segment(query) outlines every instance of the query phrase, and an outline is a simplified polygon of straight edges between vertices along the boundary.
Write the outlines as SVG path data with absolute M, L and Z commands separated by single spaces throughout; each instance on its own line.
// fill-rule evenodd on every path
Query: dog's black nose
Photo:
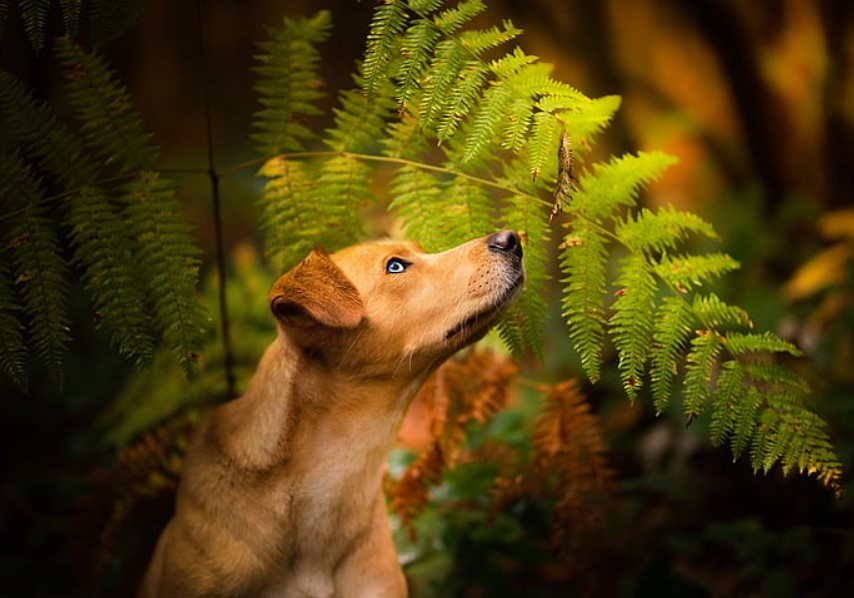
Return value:
M 490 250 L 500 252 L 507 252 L 512 253 L 521 258 L 523 253 L 520 239 L 518 234 L 512 230 L 504 230 L 490 236 L 487 241 Z

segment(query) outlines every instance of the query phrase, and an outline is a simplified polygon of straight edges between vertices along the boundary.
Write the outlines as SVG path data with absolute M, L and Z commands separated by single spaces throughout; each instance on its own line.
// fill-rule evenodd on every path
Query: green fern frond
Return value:
M 175 184 L 153 172 L 141 172 L 133 181 L 125 186 L 122 200 L 129 230 L 134 238 L 137 274 L 141 283 L 145 285 L 155 314 L 155 321 L 160 328 L 164 341 L 171 349 L 186 372 L 191 370 L 207 321 L 194 295 L 198 276 L 198 251 L 192 243 L 189 226 L 175 197 Z
M 669 285 L 682 292 L 687 292 L 727 273 L 738 269 L 739 263 L 728 255 L 721 253 L 711 253 L 703 255 L 682 255 L 674 257 L 664 255 L 654 267 L 655 274 Z
M 416 117 L 411 112 L 407 111 L 401 115 L 399 120 L 389 123 L 386 136 L 382 141 L 384 147 L 383 154 L 389 157 L 417 161 L 430 151 L 431 145 Z
M 53 222 L 47 217 L 40 187 L 15 154 L 0 157 L 0 180 L 5 182 L 3 193 L 12 215 L 12 221 L 6 242 L 10 247 L 15 267 L 16 282 L 23 297 L 23 307 L 29 321 L 29 340 L 36 354 L 46 366 L 50 375 L 58 386 L 62 386 L 64 354 L 70 338 L 69 331 L 70 321 L 66 313 L 68 278 L 67 266 L 64 262 Z
M 364 79 L 364 89 L 369 99 L 373 97 L 375 91 L 380 84 L 388 78 L 388 65 L 397 57 L 400 44 L 400 37 L 406 27 L 407 15 L 405 3 L 399 0 L 389 0 L 378 5 L 375 9 L 367 38 L 367 42 L 362 71 Z
M 484 187 L 465 177 L 459 176 L 453 176 L 443 187 L 437 207 L 443 210 L 444 217 L 437 223 L 442 230 L 442 236 L 451 244 L 457 244 L 463 240 L 484 236 L 495 231 L 496 227 L 493 220 L 494 204 L 494 199 Z
M 656 286 L 646 259 L 640 254 L 632 254 L 621 259 L 620 273 L 615 284 L 619 287 L 617 298 L 612 305 L 614 312 L 610 319 L 611 331 L 619 360 L 618 366 L 625 391 L 630 399 L 635 399 L 642 383 L 650 346 L 649 340 L 652 334 L 653 324 L 650 314 L 654 313 Z
M 689 233 L 699 234 L 711 239 L 717 239 L 717 235 L 710 224 L 694 214 L 677 210 L 671 206 L 654 211 L 642 209 L 634 218 L 630 218 L 620 223 L 616 230 L 617 234 L 623 242 L 635 251 L 658 252 L 664 252 L 676 249 L 682 241 L 686 239 Z
M 141 365 L 149 362 L 156 345 L 156 340 L 153 334 L 154 324 L 150 315 L 145 308 L 147 301 L 145 287 L 136 270 L 131 239 L 126 234 L 126 227 L 122 216 L 104 192 L 94 187 L 86 187 L 69 202 L 69 223 L 75 248 L 75 259 L 83 268 L 83 282 L 91 293 L 98 327 L 106 330 L 121 354 L 134 359 Z
M 675 162 L 675 158 L 660 152 L 642 152 L 637 155 L 628 155 L 613 158 L 609 163 L 595 165 L 594 169 L 580 177 L 578 188 L 573 195 L 572 204 L 569 211 L 584 218 L 600 223 L 607 218 L 613 218 L 619 209 L 634 206 L 640 188 L 659 177 L 668 166 Z
M 780 338 L 775 334 L 770 332 L 756 333 L 743 333 L 733 332 L 727 334 L 726 338 L 727 344 L 727 350 L 734 356 L 744 355 L 750 353 L 787 353 L 793 356 L 801 356 L 802 352 L 793 344 Z
M 710 427 L 710 440 L 714 446 L 720 446 L 727 437 L 733 435 L 737 422 L 738 406 L 743 399 L 747 390 L 745 375 L 739 362 L 734 360 L 728 360 L 722 364 L 712 399 L 712 403 Z
M 426 251 L 435 251 L 443 248 L 443 244 L 434 234 L 433 227 L 441 222 L 441 209 L 436 209 L 440 193 L 440 181 L 436 176 L 414 166 L 406 164 L 396 169 L 391 182 L 389 191 L 392 199 L 388 209 L 395 211 L 401 219 L 405 230 L 408 236 L 422 245 Z
M 43 49 L 45 37 L 45 26 L 50 8 L 51 0 L 19 0 L 20 15 L 24 25 L 25 31 L 30 41 L 31 47 L 37 52 Z
M 554 157 L 561 138 L 562 128 L 556 119 L 546 112 L 539 111 L 533 114 L 531 128 L 530 143 L 527 153 L 527 164 L 531 177 L 534 181 L 542 176 L 547 180 L 553 180 L 556 175 L 557 162 Z
M 325 160 L 317 171 L 317 183 L 315 190 L 314 201 L 321 218 L 310 226 L 308 230 L 314 229 L 316 243 L 327 248 L 331 251 L 357 242 L 361 234 L 361 219 L 359 212 L 374 198 L 370 188 L 371 180 L 371 170 L 366 164 L 350 155 L 338 155 Z
M 753 323 L 748 313 L 742 307 L 729 305 L 712 292 L 706 295 L 695 295 L 692 307 L 694 312 L 707 328 L 711 330 L 726 329 L 732 326 L 752 328 Z
M 521 294 L 498 324 L 498 333 L 514 355 L 520 356 L 529 351 L 533 353 L 542 361 L 543 357 L 540 340 L 543 328 L 548 317 L 548 305 L 546 301 L 546 282 L 548 278 L 548 260 L 549 232 L 542 208 L 525 196 L 515 195 L 508 200 L 501 214 L 504 225 L 519 232 L 523 243 L 526 282 Z
M 433 18 L 437 27 L 445 34 L 451 34 L 457 31 L 477 15 L 483 12 L 486 8 L 485 4 L 480 0 L 463 0 L 453 8 L 445 9 Z
M 66 70 L 68 96 L 89 145 L 100 158 L 103 166 L 116 169 L 114 174 L 123 174 L 152 168 L 159 155 L 159 149 L 151 143 L 152 135 L 145 131 L 140 114 L 132 106 L 130 93 L 117 79 L 102 57 L 85 52 L 67 38 L 61 38 L 57 46 L 57 53 Z
M 761 392 L 755 387 L 749 386 L 740 401 L 736 402 L 733 423 L 731 446 L 734 460 L 738 459 L 750 443 L 756 431 L 757 415 L 763 402 Z
M 687 304 L 679 297 L 664 297 L 656 313 L 652 337 L 653 343 L 650 355 L 650 366 L 651 390 L 656 412 L 660 415 L 669 403 L 677 370 L 677 366 L 692 330 L 693 317 Z
M 723 346 L 722 340 L 715 332 L 705 331 L 700 331 L 691 341 L 691 347 L 687 357 L 684 386 L 683 410 L 689 422 L 702 412 L 711 396 L 714 382 L 714 371 L 717 364 L 717 360 Z
M 5 71 L 0 70 L 0 110 L 6 125 L 6 132 L 27 151 L 28 156 L 37 160 L 48 173 L 57 179 L 66 188 L 73 188 L 81 186 L 95 179 L 97 171 L 87 157 L 79 142 L 58 120 L 53 110 L 47 105 L 36 100 L 24 84 Z
M 0 40 L 2 40 L 6 27 L 8 20 L 9 9 L 11 5 L 12 0 L 0 0 Z
M 394 88 L 387 79 L 375 84 L 370 98 L 361 90 L 345 90 L 339 95 L 340 107 L 334 109 L 335 119 L 335 127 L 327 131 L 325 143 L 332 151 L 345 152 L 370 153 L 377 148 L 379 139 L 386 124 L 396 113 L 397 104 L 394 95 Z M 362 80 L 357 77 L 356 82 L 360 85 Z
M 470 165 L 477 163 L 477 159 L 482 157 L 488 150 L 497 145 L 503 128 L 506 122 L 506 114 L 513 99 L 512 89 L 505 85 L 498 84 L 488 88 L 481 99 L 469 127 L 465 127 L 465 136 L 463 153 L 458 160 L 459 165 Z
M 262 53 L 256 57 L 260 64 L 253 68 L 261 77 L 255 88 L 259 95 L 259 101 L 263 108 L 255 114 L 253 139 L 259 152 L 270 156 L 286 151 L 301 151 L 305 149 L 305 143 L 316 139 L 318 135 L 304 122 L 308 118 L 321 114 L 315 103 L 323 97 L 318 73 L 320 57 L 316 46 L 328 38 L 331 26 L 331 19 L 329 11 L 321 11 L 311 18 L 293 20 L 285 18 L 280 28 L 267 30 L 269 40 L 259 43 Z
M 93 45 L 98 47 L 108 43 L 118 37 L 135 23 L 141 16 L 146 4 L 146 0 L 92 0 L 90 12 L 91 33 Z
M 258 173 L 270 179 L 266 184 L 260 198 L 262 209 L 260 223 L 265 232 L 265 240 L 266 252 L 276 266 L 283 271 L 293 266 L 317 244 L 314 228 L 320 219 L 319 207 L 315 202 L 315 181 L 310 166 L 304 162 L 275 157 L 265 163 Z
M 440 31 L 430 22 L 426 20 L 418 20 L 408 27 L 402 40 L 401 57 L 401 62 L 395 75 L 397 83 L 397 102 L 404 107 L 418 88 L 418 82 L 428 65 L 436 44 L 440 37 Z
M 766 388 L 770 387 L 796 394 L 804 394 L 810 391 L 808 385 L 800 375 L 783 365 L 771 362 L 757 362 L 743 361 L 740 368 L 753 384 L 758 384 Z
M 590 138 L 608 125 L 621 104 L 621 97 L 614 95 L 591 99 L 585 97 L 580 100 L 576 99 L 578 93 L 573 90 L 562 96 L 557 94 L 543 97 L 538 102 L 537 109 L 558 115 L 558 117 L 575 139 L 581 140 Z
M 451 92 L 461 79 L 460 75 L 464 67 L 468 68 L 468 56 L 464 48 L 454 40 L 445 39 L 439 42 L 436 47 L 434 59 L 430 69 L 425 74 L 423 80 L 423 91 L 419 105 L 418 112 L 422 125 L 426 129 L 430 129 L 438 122 L 446 123 L 455 120 L 462 120 L 467 113 L 451 113 L 447 110 L 448 98 L 452 98 Z M 456 109 L 465 108 L 467 104 L 459 103 Z M 450 139 L 447 130 L 441 140 Z M 479 85 L 476 90 L 468 91 L 473 95 L 480 90 Z M 477 82 L 472 80 L 469 84 L 473 86 Z
M 72 39 L 76 38 L 79 29 L 80 11 L 82 2 L 79 0 L 58 0 L 61 8 L 63 22 L 66 32 Z
M 6 266 L 6 256 L 3 254 L 3 260 L 0 264 L 0 331 L 0 371 L 22 390 L 26 390 L 27 384 L 27 377 L 25 366 L 27 351 L 24 341 L 23 332 L 24 328 L 19 318 L 19 314 L 24 310 L 19 301 L 19 297 L 12 287 L 11 282 L 11 275 Z
M 436 130 L 437 139 L 441 143 L 451 138 L 458 129 L 461 122 L 471 111 L 478 101 L 480 93 L 485 83 L 489 70 L 488 65 L 482 62 L 472 60 L 464 63 L 459 73 L 456 83 L 449 93 L 449 100 Z M 425 113 L 425 123 L 430 123 Z
M 479 57 L 488 50 L 494 49 L 515 39 L 522 34 L 522 30 L 515 27 L 513 23 L 508 20 L 503 20 L 501 27 L 495 26 L 475 31 L 463 31 L 459 36 L 459 41 L 464 48 L 475 57 Z
M 565 275 L 562 314 L 574 345 L 579 354 L 587 376 L 593 383 L 599 379 L 602 360 L 602 341 L 604 336 L 606 316 L 604 303 L 606 288 L 607 243 L 605 237 L 588 221 L 579 219 L 572 222 L 563 243 L 564 249 L 561 258 L 561 270 Z

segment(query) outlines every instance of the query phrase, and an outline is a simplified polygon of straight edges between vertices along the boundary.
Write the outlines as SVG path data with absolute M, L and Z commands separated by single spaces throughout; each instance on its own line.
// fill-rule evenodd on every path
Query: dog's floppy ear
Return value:
M 358 325 L 365 315 L 364 307 L 358 291 L 327 253 L 322 248 L 315 248 L 305 259 L 275 281 L 269 295 L 269 303 L 274 315 L 286 325 L 298 327 L 310 327 L 318 325 L 331 328 L 352 328 Z

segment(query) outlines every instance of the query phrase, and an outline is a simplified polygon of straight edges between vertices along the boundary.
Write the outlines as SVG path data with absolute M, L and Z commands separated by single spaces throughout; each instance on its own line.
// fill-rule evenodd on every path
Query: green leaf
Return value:
M 25 368 L 27 353 L 23 335 L 24 327 L 20 320 L 20 315 L 23 310 L 19 297 L 12 287 L 10 278 L 11 274 L 6 267 L 6 256 L 4 255 L 0 265 L 0 328 L 3 332 L 0 336 L 0 371 L 22 390 L 27 390 L 27 376 Z
M 66 312 L 67 304 L 68 272 L 54 228 L 54 222 L 48 218 L 40 187 L 14 153 L 0 157 L 0 180 L 7 182 L 4 192 L 5 203 L 11 208 L 11 223 L 4 241 L 11 248 L 17 287 L 23 298 L 23 309 L 29 324 L 28 338 L 37 355 L 46 366 L 56 386 L 62 387 L 64 357 L 70 338 L 69 332 L 70 322 Z
M 260 202 L 262 209 L 260 219 L 261 225 L 265 232 L 265 241 L 266 252 L 276 266 L 283 271 L 293 266 L 308 253 L 317 243 L 313 228 L 321 216 L 318 206 L 315 202 L 315 193 L 316 183 L 312 169 L 304 162 L 277 157 L 271 159 L 260 169 L 259 174 L 269 178 L 261 195 Z
M 723 345 L 721 339 L 716 333 L 708 331 L 700 331 L 691 342 L 691 348 L 688 352 L 684 387 L 683 410 L 689 422 L 702 412 L 712 393 L 713 378 L 719 355 Z
M 364 86 L 368 99 L 372 98 L 381 81 L 385 80 L 388 76 L 387 71 L 389 63 L 399 54 L 400 36 L 405 29 L 407 21 L 406 7 L 403 2 L 396 0 L 390 0 L 378 4 L 375 8 L 367 39 L 367 43 L 363 65 Z
M 116 170 L 113 174 L 123 174 L 152 168 L 159 157 L 159 150 L 152 142 L 152 134 L 145 131 L 140 114 L 133 108 L 130 94 L 126 87 L 120 84 L 104 59 L 97 55 L 85 53 L 79 46 L 73 44 L 66 38 L 60 38 L 57 47 L 57 54 L 63 64 L 68 81 L 67 86 L 69 100 L 86 136 L 87 143 L 100 158 L 104 167 Z
M 677 366 L 692 330 L 693 317 L 687 304 L 679 297 L 665 297 L 656 313 L 652 337 L 653 341 L 650 359 L 651 390 L 657 414 L 661 414 L 669 403 L 673 388 L 673 380 L 677 372 Z
M 139 365 L 147 364 L 153 354 L 157 340 L 154 334 L 156 327 L 150 314 L 146 309 L 147 299 L 145 286 L 135 267 L 132 239 L 128 237 L 124 216 L 106 194 L 96 187 L 84 187 L 69 203 L 69 221 L 72 241 L 75 246 L 75 261 L 83 267 L 83 282 L 91 293 L 98 327 L 107 331 L 113 344 L 118 347 L 120 353 L 136 360 Z
M 153 172 L 140 172 L 133 181 L 125 186 L 122 200 L 127 220 L 126 225 L 133 234 L 135 263 L 139 280 L 144 283 L 165 343 L 171 348 L 185 372 L 191 371 L 207 324 L 206 316 L 195 298 L 199 262 L 197 249 L 192 243 L 189 226 L 175 197 L 175 184 Z
M 625 391 L 631 400 L 635 399 L 643 381 L 643 377 L 650 348 L 649 340 L 652 334 L 653 324 L 650 314 L 654 313 L 656 285 L 648 264 L 641 254 L 633 254 L 620 259 L 620 273 L 616 283 L 619 288 L 617 298 L 612 306 L 614 313 L 610 319 L 611 331 L 619 360 L 618 366 Z
M 37 52 L 44 48 L 45 27 L 50 7 L 50 0 L 19 0 L 19 6 L 21 19 L 23 20 L 26 33 L 30 41 L 31 47 Z
M 606 319 L 604 303 L 606 288 L 606 276 L 607 246 L 605 238 L 586 220 L 577 220 L 572 222 L 563 243 L 564 248 L 561 263 L 561 270 L 564 274 L 564 293 L 562 303 L 562 314 L 567 325 L 570 337 L 579 354 L 586 374 L 592 383 L 599 379 L 602 362 L 602 344 Z
M 689 233 L 699 234 L 712 239 L 717 239 L 717 235 L 711 225 L 696 215 L 686 212 L 679 211 L 671 206 L 653 212 L 643 208 L 636 216 L 620 223 L 616 231 L 621 240 L 633 250 L 649 252 L 664 252 L 677 249 L 682 241 L 686 240 Z M 719 258 L 720 262 L 724 262 L 723 258 Z M 736 263 L 732 261 L 730 265 Z
M 675 257 L 664 255 L 654 267 L 655 272 L 664 282 L 682 292 L 687 292 L 725 274 L 738 268 L 739 264 L 728 255 L 721 253 L 713 253 L 704 255 L 683 255 Z
M 782 352 L 794 356 L 801 356 L 802 352 L 793 344 L 780 338 L 775 334 L 770 332 L 756 333 L 746 333 L 732 332 L 727 334 L 726 338 L 727 342 L 727 349 L 733 356 L 739 356 L 754 353 L 761 353 L 765 352 L 772 353 Z
M 322 114 L 315 104 L 324 97 L 319 72 L 320 55 L 315 46 L 328 38 L 331 27 L 331 17 L 329 11 L 320 11 L 314 17 L 294 20 L 285 18 L 279 29 L 268 29 L 268 40 L 258 44 L 263 53 L 256 57 L 259 63 L 254 69 L 261 77 L 255 87 L 262 107 L 255 115 L 253 139 L 259 152 L 266 155 L 273 155 L 286 151 L 304 151 L 306 143 L 316 139 L 317 135 L 307 124 L 307 119 Z
M 578 188 L 574 195 L 570 212 L 600 224 L 604 219 L 615 217 L 620 209 L 634 206 L 639 189 L 660 177 L 666 167 L 675 162 L 675 158 L 660 152 L 642 152 L 637 155 L 628 155 L 618 158 L 614 158 L 608 163 L 595 165 L 593 171 L 585 174 L 580 178 Z

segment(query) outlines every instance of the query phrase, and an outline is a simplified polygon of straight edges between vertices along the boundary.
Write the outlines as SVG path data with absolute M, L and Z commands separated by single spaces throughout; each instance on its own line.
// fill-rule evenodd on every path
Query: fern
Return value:
M 79 130 L 60 124 L 53 110 L 7 72 L 0 71 L 0 112 L 10 138 L 20 146 L 23 157 L 5 163 L 10 180 L 30 181 L 19 188 L 15 202 L 4 202 L 4 218 L 12 218 L 13 252 L 17 254 L 19 289 L 30 325 L 30 343 L 58 383 L 61 379 L 62 356 L 70 336 L 64 311 L 67 307 L 66 289 L 71 275 L 61 256 L 65 249 L 55 230 L 67 231 L 68 249 L 74 252 L 73 264 L 90 294 L 95 321 L 121 353 L 142 364 L 147 363 L 161 338 L 172 347 L 182 364 L 189 369 L 205 319 L 195 303 L 194 293 L 198 261 L 180 205 L 174 200 L 174 184 L 151 172 L 159 151 L 145 131 L 139 114 L 132 108 L 128 91 L 119 83 L 102 58 L 82 51 L 67 39 L 58 41 L 57 52 L 68 76 L 68 97 L 80 125 Z M 60 189 L 60 195 L 47 198 L 29 174 L 35 168 L 49 177 L 51 186 Z M 15 353 L 1 365 L 5 371 L 19 371 L 20 353 Z M 132 178 L 134 182 L 113 187 L 114 182 Z
M 605 306 L 607 251 L 607 240 L 597 227 L 587 220 L 578 219 L 569 225 L 569 232 L 565 238 L 561 267 L 566 277 L 561 281 L 565 283 L 562 306 L 562 314 L 567 325 L 569 334 L 579 355 L 588 378 L 593 382 L 599 381 L 602 364 L 602 343 L 605 335 L 606 313 Z
M 17 294 L 12 287 L 10 274 L 4 261 L 0 265 L 0 329 L 3 333 L 0 337 L 0 371 L 20 388 L 25 390 L 27 386 L 27 374 L 25 368 L 27 350 L 24 343 L 23 326 L 18 316 L 22 310 Z
M 286 19 L 283 28 L 268 30 L 269 39 L 258 44 L 262 52 L 257 58 L 260 64 L 254 69 L 261 77 L 256 89 L 262 109 L 257 112 L 253 139 L 259 152 L 266 155 L 273 155 L 286 151 L 299 151 L 305 149 L 305 143 L 316 139 L 317 135 L 305 122 L 307 118 L 319 115 L 320 111 L 314 104 L 325 95 L 319 90 L 320 84 L 318 74 L 319 54 L 315 45 L 326 40 L 331 26 L 330 15 L 327 11 L 320 11 L 315 17 L 297 22 Z
M 657 413 L 661 414 L 668 405 L 673 389 L 673 384 L 682 353 L 690 335 L 693 317 L 687 305 L 681 298 L 669 296 L 664 298 L 658 308 L 653 326 L 653 344 L 650 361 L 651 392 Z
M 610 321 L 614 343 L 618 353 L 620 374 L 627 394 L 630 399 L 634 399 L 642 383 L 649 347 L 648 341 L 652 331 L 652 322 L 649 316 L 654 310 L 655 281 L 648 270 L 646 261 L 641 254 L 633 254 L 621 260 L 620 274 L 616 281 L 618 287 L 617 298 L 612 307 L 614 311 Z
M 37 52 L 43 49 L 45 38 L 45 24 L 47 20 L 49 8 L 51 3 L 50 0 L 19 0 L 20 16 L 24 23 L 25 30 L 33 49 Z
M 62 386 L 63 370 L 63 357 L 70 338 L 68 331 L 71 324 L 66 312 L 67 266 L 62 257 L 57 236 L 41 202 L 42 195 L 38 183 L 23 165 L 18 156 L 12 154 L 0 158 L 0 180 L 4 180 L 3 200 L 13 211 L 14 217 L 4 242 L 10 249 L 15 267 L 15 278 L 23 298 L 23 309 L 29 320 L 29 339 L 35 351 L 58 386 Z M 13 359 L 19 354 L 14 345 L 8 355 Z M 15 371 L 14 361 L 5 365 L 3 369 Z
M 314 199 L 313 191 L 315 184 L 309 167 L 303 163 L 281 158 L 273 158 L 265 163 L 259 173 L 269 179 L 264 188 L 261 198 L 262 211 L 261 222 L 266 231 L 266 241 L 267 253 L 275 264 L 286 268 L 296 263 L 315 246 L 313 223 L 320 219 Z
M 7 72 L 0 70 L 0 111 L 7 126 L 7 131 L 13 141 L 21 145 L 29 156 L 39 162 L 41 166 L 65 188 L 73 188 L 94 182 L 98 172 L 89 160 L 80 142 L 67 128 L 60 124 L 52 109 L 44 103 L 37 101 L 23 83 Z
M 92 294 L 93 305 L 99 326 L 109 331 L 112 343 L 118 347 L 120 353 L 134 359 L 141 365 L 149 361 L 156 345 L 156 338 L 152 330 L 154 323 L 145 306 L 148 299 L 145 292 L 147 279 L 140 271 L 127 267 L 135 262 L 134 248 L 131 240 L 124 233 L 128 225 L 113 208 L 103 191 L 95 187 L 85 187 L 71 200 L 68 219 L 71 226 L 76 261 L 83 266 L 83 281 Z
M 181 213 L 180 205 L 175 198 L 175 184 L 152 172 L 141 172 L 134 181 L 125 186 L 122 198 L 128 220 L 127 225 L 133 236 L 139 278 L 145 282 L 160 331 L 166 344 L 172 348 L 179 362 L 187 372 L 191 369 L 206 323 L 204 314 L 194 297 L 198 267 L 197 251 L 192 244 L 189 227 Z
M 125 31 L 139 19 L 145 7 L 146 0 L 92 0 L 90 14 L 93 43 L 97 47 L 104 45 L 115 39 Z M 71 3 L 75 0 L 67 0 Z
M 152 168 L 158 157 L 159 149 L 150 142 L 153 136 L 145 131 L 141 118 L 132 106 L 129 92 L 116 80 L 115 75 L 108 67 L 104 59 L 94 54 L 85 53 L 80 47 L 72 44 L 67 37 L 58 42 L 57 53 L 66 70 L 69 99 L 80 121 L 88 143 L 103 164 L 115 169 L 115 174 L 123 174 Z

